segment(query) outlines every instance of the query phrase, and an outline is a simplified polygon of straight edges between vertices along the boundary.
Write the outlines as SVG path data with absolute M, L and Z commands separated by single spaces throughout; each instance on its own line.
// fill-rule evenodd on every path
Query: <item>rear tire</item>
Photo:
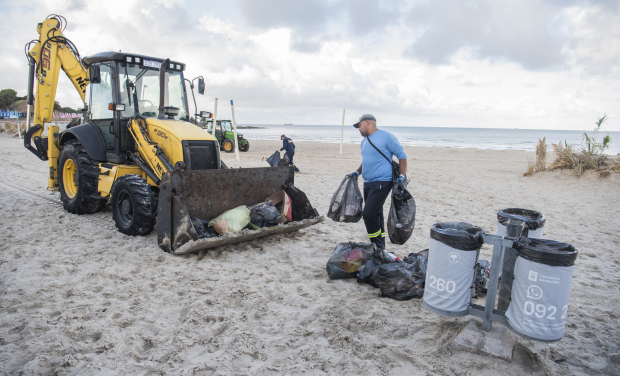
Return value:
M 230 153 L 234 151 L 234 144 L 231 139 L 226 139 L 223 144 L 223 148 L 226 152 Z
M 59 157 L 58 168 L 57 167 L 59 190 L 63 207 L 69 212 L 75 214 L 91 214 L 102 210 L 105 206 L 106 200 L 101 198 L 98 190 L 99 168 L 97 163 L 91 160 L 83 146 L 78 140 L 72 140 L 65 143 Z
M 142 235 L 146 235 L 152 232 L 156 221 L 157 211 L 157 199 L 150 185 L 146 180 L 139 175 L 125 175 L 116 180 L 112 188 L 110 201 L 111 205 L 112 216 L 116 226 L 121 233 L 132 236 Z

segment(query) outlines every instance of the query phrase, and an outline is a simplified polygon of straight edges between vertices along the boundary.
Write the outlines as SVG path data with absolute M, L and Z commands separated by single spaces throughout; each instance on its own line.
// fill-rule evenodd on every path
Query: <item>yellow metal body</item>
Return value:
M 51 122 L 53 115 L 56 91 L 60 69 L 62 68 L 79 93 L 83 102 L 85 102 L 85 91 L 89 81 L 89 75 L 80 62 L 62 41 L 49 41 L 50 37 L 64 37 L 56 19 L 48 19 L 38 25 L 39 40 L 29 52 L 36 62 L 38 67 L 35 78 L 34 124 L 41 124 L 41 129 L 34 133 L 33 137 L 40 137 L 43 132 L 46 123 Z M 58 147 L 58 142 L 52 142 L 52 136 L 48 140 L 48 153 L 50 170 L 56 170 L 59 152 Z M 58 186 L 56 173 L 48 179 L 48 189 L 56 190 Z
M 59 136 L 59 127 L 55 125 L 48 125 L 48 151 L 49 165 L 48 186 L 48 190 L 58 190 L 58 186 L 57 182 L 58 172 L 57 168 L 58 166 L 58 159 L 60 154 L 60 150 L 58 146 Z
M 132 174 L 139 175 L 146 178 L 150 185 L 156 185 L 150 178 L 149 179 L 139 166 L 125 165 L 111 165 L 114 167 L 104 167 L 111 164 L 103 163 L 99 165 L 101 171 L 99 176 L 98 189 L 102 197 L 110 198 L 109 197 L 112 187 L 115 181 L 122 176 Z

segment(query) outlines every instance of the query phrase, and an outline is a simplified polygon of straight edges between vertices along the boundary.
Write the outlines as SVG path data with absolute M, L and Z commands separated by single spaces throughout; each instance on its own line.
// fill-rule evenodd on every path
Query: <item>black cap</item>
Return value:
M 376 120 L 374 116 L 370 114 L 365 114 L 360 117 L 358 122 L 352 125 L 356 128 L 360 128 L 359 127 L 360 122 L 367 120 L 371 120 L 376 122 Z

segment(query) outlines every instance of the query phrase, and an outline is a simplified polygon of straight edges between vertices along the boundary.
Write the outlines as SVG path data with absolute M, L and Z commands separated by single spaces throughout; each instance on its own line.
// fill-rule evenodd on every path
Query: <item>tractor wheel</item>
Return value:
M 223 144 L 223 148 L 226 152 L 230 153 L 234 151 L 234 144 L 232 140 L 228 139 L 226 139 Z
M 107 200 L 101 198 L 98 192 L 99 169 L 98 164 L 90 159 L 82 144 L 77 140 L 72 140 L 64 144 L 60 155 L 58 165 L 58 176 L 59 190 L 64 209 L 73 214 L 90 214 L 102 210 Z
M 156 221 L 157 211 L 157 199 L 150 185 L 146 180 L 139 175 L 124 175 L 117 179 L 112 188 L 110 201 L 111 205 L 112 216 L 116 226 L 120 232 L 131 236 L 142 235 L 146 235 L 152 232 Z
M 247 152 L 249 149 L 249 141 L 245 140 L 247 142 L 243 145 L 240 145 L 239 150 L 243 152 Z

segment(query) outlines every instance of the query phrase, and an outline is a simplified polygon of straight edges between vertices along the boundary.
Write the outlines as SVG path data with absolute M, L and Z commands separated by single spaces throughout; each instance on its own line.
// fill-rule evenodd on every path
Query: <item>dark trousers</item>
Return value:
M 365 205 L 363 211 L 363 217 L 367 232 L 371 242 L 376 244 L 378 249 L 385 249 L 385 231 L 383 211 L 383 206 L 392 188 L 392 181 L 385 181 L 383 182 L 376 182 L 364 183 L 364 197 Z
M 289 160 L 289 166 L 294 164 L 293 161 L 294 152 L 290 153 L 292 152 L 286 151 L 286 154 Z

